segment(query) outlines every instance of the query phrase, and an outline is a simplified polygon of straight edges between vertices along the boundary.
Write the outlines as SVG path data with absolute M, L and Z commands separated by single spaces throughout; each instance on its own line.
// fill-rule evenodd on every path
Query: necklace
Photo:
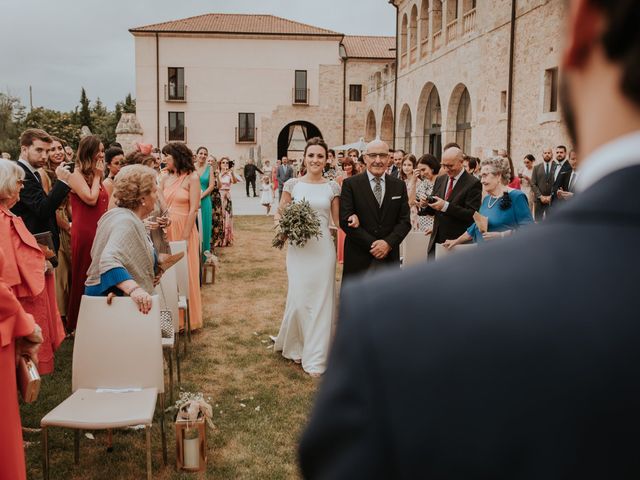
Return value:
M 499 202 L 502 197 L 500 196 L 496 197 L 493 203 L 492 204 L 492 199 L 494 199 L 493 195 L 492 197 L 491 195 L 488 202 L 488 208 L 491 209 Z

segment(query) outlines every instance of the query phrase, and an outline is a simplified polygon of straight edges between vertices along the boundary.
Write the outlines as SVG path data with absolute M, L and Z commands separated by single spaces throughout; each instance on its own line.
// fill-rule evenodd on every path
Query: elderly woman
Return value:
M 533 223 L 533 219 L 529 208 L 526 194 L 519 190 L 512 189 L 507 186 L 511 178 L 511 168 L 507 159 L 500 157 L 492 157 L 481 162 L 481 182 L 487 195 L 484 198 L 479 211 L 480 215 L 487 218 L 487 228 L 480 228 L 477 221 L 468 230 L 455 240 L 448 240 L 443 244 L 447 248 L 451 248 L 459 244 L 470 242 L 479 242 L 501 238 L 510 235 L 521 226 Z
M 11 289 L 26 312 L 32 315 L 42 330 L 44 339 L 39 358 L 39 370 L 41 374 L 51 373 L 54 369 L 54 353 L 65 338 L 65 331 L 58 310 L 56 298 L 55 281 L 51 264 L 45 259 L 45 255 L 35 238 L 29 231 L 21 218 L 14 215 L 10 210 L 19 200 L 24 178 L 24 170 L 14 162 L 2 159 L 0 163 L 0 249 L 4 251 L 5 260 L 2 274 L 4 281 Z
M 143 221 L 155 208 L 157 191 L 156 172 L 151 168 L 141 165 L 132 165 L 122 168 L 115 178 L 113 194 L 117 206 L 109 211 L 100 219 L 91 251 L 92 262 L 87 273 L 85 294 L 93 296 L 124 295 L 131 297 L 141 312 L 147 314 L 151 307 L 151 293 L 153 292 L 156 273 L 156 254 L 146 231 Z

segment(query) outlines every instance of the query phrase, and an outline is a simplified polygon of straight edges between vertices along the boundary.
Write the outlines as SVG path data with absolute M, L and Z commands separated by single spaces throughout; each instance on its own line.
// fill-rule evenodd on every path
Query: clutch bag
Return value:
M 41 380 L 37 367 L 29 357 L 22 356 L 18 361 L 17 370 L 17 383 L 22 398 L 25 403 L 33 403 L 37 398 L 40 390 Z

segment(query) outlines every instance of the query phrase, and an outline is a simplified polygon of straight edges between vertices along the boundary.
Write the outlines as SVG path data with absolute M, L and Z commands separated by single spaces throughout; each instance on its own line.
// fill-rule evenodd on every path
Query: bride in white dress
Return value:
M 278 211 L 275 217 L 279 220 L 279 212 L 290 202 L 306 199 L 319 216 L 322 234 L 318 239 L 312 238 L 302 247 L 288 245 L 286 265 L 288 276 L 288 290 L 286 306 L 280 330 L 275 342 L 275 351 L 281 351 L 284 357 L 302 364 L 303 370 L 312 376 L 320 376 L 325 370 L 334 320 L 336 250 L 329 227 L 332 216 L 334 224 L 338 225 L 340 187 L 333 181 L 328 181 L 322 176 L 327 159 L 327 146 L 319 137 L 308 140 L 304 154 L 304 161 L 307 172 L 303 177 L 289 180 L 285 183 Z

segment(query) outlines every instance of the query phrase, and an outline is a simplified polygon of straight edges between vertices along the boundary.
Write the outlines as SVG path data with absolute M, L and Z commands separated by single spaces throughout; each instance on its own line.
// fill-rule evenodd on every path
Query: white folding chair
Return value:
M 175 264 L 179 298 L 178 296 L 178 306 L 180 311 L 184 312 L 185 324 L 185 332 L 190 343 L 191 339 L 191 331 L 189 305 L 189 268 L 187 252 L 187 245 L 186 241 L 183 240 L 179 241 L 174 241 L 170 242 L 171 253 L 175 254 L 179 252 L 184 252 L 184 257 Z M 184 352 L 186 355 L 187 349 L 187 342 L 184 342 Z
M 421 263 L 427 260 L 427 251 L 430 239 L 430 235 L 425 235 L 424 232 L 410 232 L 403 242 L 404 246 L 403 255 L 403 261 L 402 266 L 405 267 Z
M 160 297 L 161 309 L 171 311 L 174 333 L 173 338 L 162 338 L 162 343 L 163 349 L 167 354 L 169 373 L 170 403 L 173 403 L 173 356 L 175 356 L 178 383 L 181 382 L 180 358 L 178 353 L 179 349 L 179 320 L 178 293 L 176 275 L 176 268 L 169 268 L 162 276 L 160 282 L 156 288 L 156 292 Z
M 462 251 L 475 249 L 478 245 L 475 243 L 469 243 L 457 245 L 451 249 L 445 248 L 443 244 L 436 244 L 435 256 L 435 260 L 439 260 L 457 252 L 462 252 Z
M 79 464 L 79 443 L 81 430 L 95 430 L 121 428 L 129 426 L 144 425 L 146 433 L 147 478 L 152 479 L 151 448 L 151 427 L 158 397 L 160 397 L 160 422 L 164 464 L 168 463 L 164 427 L 164 389 L 163 366 L 160 326 L 160 303 L 157 296 L 152 296 L 152 310 L 146 315 L 139 312 L 134 302 L 129 298 L 114 298 L 111 305 L 107 305 L 106 297 L 95 297 L 83 296 L 80 307 L 74 345 L 72 372 L 72 394 L 41 419 L 43 452 L 43 475 L 45 480 L 49 478 L 48 427 L 64 427 L 74 429 L 74 461 Z

